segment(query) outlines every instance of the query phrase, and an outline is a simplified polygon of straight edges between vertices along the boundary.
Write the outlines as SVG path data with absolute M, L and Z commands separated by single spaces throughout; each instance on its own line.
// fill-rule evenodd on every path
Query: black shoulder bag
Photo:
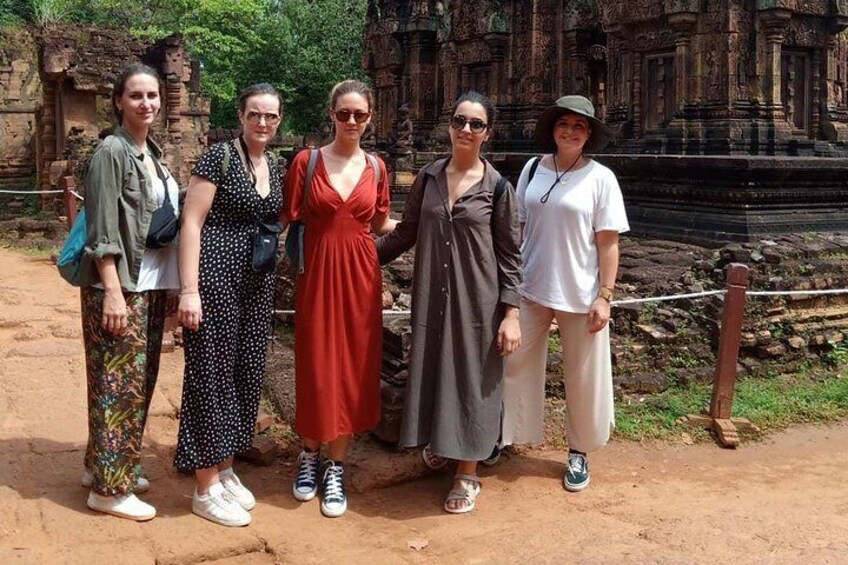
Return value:
M 154 211 L 150 223 L 146 240 L 146 248 L 157 249 L 167 247 L 175 238 L 179 230 L 179 225 L 174 208 L 169 195 L 168 181 L 169 175 L 167 175 L 158 160 L 154 156 L 149 155 L 153 161 L 157 174 L 163 185 L 165 193 L 164 203 L 158 209 Z
M 256 273 L 267 274 L 275 270 L 279 239 L 279 235 L 282 230 L 280 222 L 271 218 L 270 221 L 257 220 L 255 226 L 252 245 L 252 268 Z M 243 137 L 239 137 L 239 141 L 246 160 L 250 179 L 255 190 L 257 177 Z M 269 182 L 271 164 L 269 159 Z

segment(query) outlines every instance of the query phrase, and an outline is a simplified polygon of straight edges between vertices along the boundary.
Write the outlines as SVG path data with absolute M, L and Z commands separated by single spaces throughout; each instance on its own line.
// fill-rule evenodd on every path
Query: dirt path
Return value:
M 174 416 L 180 393 L 181 353 L 165 355 L 149 427 L 143 465 L 154 486 L 145 499 L 156 506 L 160 515 L 150 523 L 139 524 L 89 512 L 84 506 L 86 491 L 77 484 L 86 436 L 84 376 L 76 291 L 67 286 L 49 263 L 0 248 L 0 563 L 194 563 L 204 561 L 238 564 L 315 563 L 699 563 L 848 563 L 848 424 L 831 427 L 799 427 L 761 443 L 726 452 L 711 445 L 636 444 L 616 442 L 592 459 L 593 485 L 581 495 L 566 494 L 561 486 L 563 453 L 536 451 L 510 458 L 486 473 L 478 511 L 465 517 L 444 515 L 440 506 L 451 479 L 444 475 L 351 497 L 351 509 L 342 520 L 322 519 L 317 503 L 297 504 L 290 494 L 292 460 L 281 460 L 271 468 L 242 467 L 242 475 L 259 500 L 251 527 L 226 530 L 190 514 L 192 479 L 176 474 L 170 466 L 178 426 Z M 419 551 L 408 548 L 409 541 L 427 545 Z

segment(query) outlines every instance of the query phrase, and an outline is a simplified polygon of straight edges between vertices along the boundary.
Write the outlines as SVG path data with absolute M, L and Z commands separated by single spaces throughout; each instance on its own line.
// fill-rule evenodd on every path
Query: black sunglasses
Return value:
M 464 116 L 460 115 L 453 115 L 450 121 L 450 125 L 454 130 L 461 131 L 468 123 L 471 133 L 478 134 L 482 133 L 488 129 L 488 124 L 482 120 L 476 118 L 468 119 Z

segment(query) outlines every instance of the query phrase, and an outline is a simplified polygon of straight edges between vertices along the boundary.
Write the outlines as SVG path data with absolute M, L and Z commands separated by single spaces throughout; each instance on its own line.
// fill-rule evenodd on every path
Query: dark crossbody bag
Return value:
M 158 177 L 163 183 L 165 194 L 164 202 L 158 209 L 153 212 L 150 223 L 146 240 L 146 248 L 157 249 L 167 247 L 175 239 L 179 229 L 179 223 L 172 203 L 170 197 L 168 185 L 168 176 L 157 159 L 151 155 Z
M 253 237 L 251 266 L 256 273 L 267 274 L 271 272 L 276 268 L 277 251 L 279 244 L 279 237 L 282 227 L 279 221 L 272 218 L 264 220 L 256 220 Z M 255 170 L 249 157 L 248 148 L 242 136 L 238 138 L 245 159 L 251 183 L 255 190 L 257 179 Z M 229 146 L 224 144 L 224 159 L 222 163 L 222 172 L 225 177 L 229 164 Z M 269 170 L 276 165 L 276 159 L 267 154 Z
M 276 265 L 276 256 L 279 243 L 279 235 L 282 230 L 281 224 L 277 221 L 257 221 L 253 238 L 252 255 L 252 267 L 255 272 L 266 274 L 272 272 Z

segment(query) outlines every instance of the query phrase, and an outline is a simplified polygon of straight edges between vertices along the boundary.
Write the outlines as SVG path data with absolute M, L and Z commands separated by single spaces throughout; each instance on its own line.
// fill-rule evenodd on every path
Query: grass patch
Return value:
M 824 373 L 806 372 L 795 375 L 782 375 L 772 379 L 747 378 L 737 383 L 733 407 L 733 416 L 749 419 L 765 433 L 781 429 L 796 423 L 831 422 L 848 418 L 848 367 Z M 659 394 L 621 400 L 616 403 L 616 437 L 629 440 L 666 439 L 679 436 L 686 431 L 696 439 L 708 437 L 678 420 L 689 413 L 698 413 L 709 406 L 712 387 L 705 383 L 683 388 L 673 387 Z
M 39 245 L 37 244 L 21 244 L 19 240 L 0 234 L 0 247 L 9 249 L 26 256 L 46 260 L 50 258 L 54 254 L 58 256 L 60 250 L 59 246 L 52 244 Z

